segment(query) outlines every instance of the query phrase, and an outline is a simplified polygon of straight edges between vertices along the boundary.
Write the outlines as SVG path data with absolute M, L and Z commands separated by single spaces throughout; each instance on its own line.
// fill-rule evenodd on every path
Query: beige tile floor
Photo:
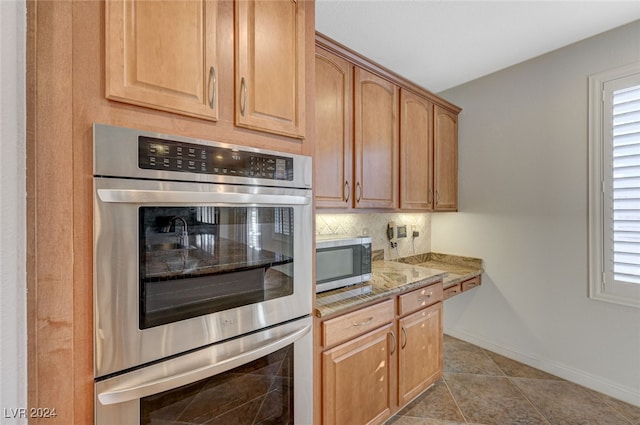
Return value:
M 444 376 L 431 388 L 387 421 L 387 425 L 454 425 L 463 424 L 486 425 L 640 425 L 640 408 L 614 399 L 462 341 L 445 335 L 444 354 Z

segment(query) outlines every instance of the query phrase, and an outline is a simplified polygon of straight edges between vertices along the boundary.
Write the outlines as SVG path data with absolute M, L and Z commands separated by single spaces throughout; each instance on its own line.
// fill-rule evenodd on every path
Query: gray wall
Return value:
M 447 252 L 484 258 L 486 271 L 481 288 L 447 301 L 445 308 L 445 332 L 640 406 L 640 309 L 591 300 L 587 297 L 588 273 L 587 231 L 588 75 L 640 60 L 640 20 L 630 24 L 441 93 L 443 97 L 461 106 L 459 146 L 460 213 L 432 215 L 432 249 L 437 252 Z
M 2 410 L 2 423 L 26 423 L 26 419 L 14 419 L 11 413 L 4 414 L 5 410 L 27 408 L 26 380 L 27 351 L 26 346 L 26 249 L 25 138 L 25 120 L 26 2 L 22 1 L 0 1 L 0 95 L 0 220 L 2 227 L 0 234 L 0 406 Z

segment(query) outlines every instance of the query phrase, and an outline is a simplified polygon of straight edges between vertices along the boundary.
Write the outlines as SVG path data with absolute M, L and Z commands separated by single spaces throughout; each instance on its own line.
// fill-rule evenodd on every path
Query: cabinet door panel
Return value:
M 216 75 L 218 69 L 217 42 L 218 6 L 216 2 L 200 1 L 181 2 L 177 1 L 136 1 L 129 0 L 106 2 L 106 96 L 110 99 L 214 120 L 218 118 Z
M 405 90 L 401 90 L 400 95 L 400 208 L 428 210 L 432 209 L 433 199 L 433 104 L 425 99 Z
M 414 209 L 431 210 L 433 203 L 433 131 L 432 127 L 433 105 L 427 100 L 405 90 L 401 90 L 400 147 L 400 170 L 401 174 L 400 181 L 400 207 L 404 209 Z
M 316 128 L 315 157 L 316 165 L 315 194 L 317 207 L 344 208 L 349 208 L 352 200 L 351 192 L 353 188 L 352 175 L 352 156 L 353 146 L 351 126 L 352 109 L 352 77 L 353 67 L 345 60 L 322 50 L 317 50 L 315 60 L 316 82 Z
M 304 12 L 305 2 L 287 1 L 252 1 L 236 1 L 236 88 L 237 94 L 236 125 L 299 138 L 304 138 L 304 122 L 305 42 Z
M 458 188 L 458 145 L 457 122 L 457 115 L 442 108 L 436 105 L 434 109 L 434 147 L 435 165 L 434 169 L 435 201 L 435 210 L 454 211 L 458 208 L 457 202 Z
M 396 85 L 362 69 L 355 68 L 354 77 L 355 88 L 354 93 L 354 132 L 356 159 L 356 207 L 363 208 L 397 208 L 398 204 L 398 95 L 399 90 Z
M 322 372 L 323 388 L 322 393 L 323 419 L 322 423 L 327 425 L 378 424 L 390 416 L 391 406 L 389 382 L 390 378 L 390 357 L 388 337 L 393 326 L 389 325 L 338 346 L 322 354 Z
M 400 332 L 399 338 L 400 340 L 398 386 L 400 406 L 407 403 L 441 376 L 442 372 L 443 345 L 442 312 L 442 301 L 432 306 L 399 320 Z

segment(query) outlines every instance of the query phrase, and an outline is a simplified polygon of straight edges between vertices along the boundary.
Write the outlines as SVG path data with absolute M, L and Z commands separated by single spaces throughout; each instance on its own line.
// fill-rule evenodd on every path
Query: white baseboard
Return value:
M 527 365 L 588 388 L 595 391 L 636 406 L 640 407 L 640 393 L 637 389 L 626 387 L 580 370 L 574 369 L 565 365 L 546 359 L 520 352 L 511 347 L 502 346 L 463 331 L 451 329 L 445 329 L 446 334 Z

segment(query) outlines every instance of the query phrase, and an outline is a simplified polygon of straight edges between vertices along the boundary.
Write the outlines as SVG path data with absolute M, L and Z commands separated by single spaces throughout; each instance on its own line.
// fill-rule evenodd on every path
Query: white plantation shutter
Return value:
M 613 91 L 611 96 L 612 140 L 613 165 L 612 186 L 613 202 L 612 206 L 613 230 L 612 246 L 613 256 L 613 277 L 615 281 L 640 284 L 640 85 Z
M 640 308 L 640 62 L 622 68 L 590 76 L 589 104 L 590 108 L 589 155 L 589 297 Z

